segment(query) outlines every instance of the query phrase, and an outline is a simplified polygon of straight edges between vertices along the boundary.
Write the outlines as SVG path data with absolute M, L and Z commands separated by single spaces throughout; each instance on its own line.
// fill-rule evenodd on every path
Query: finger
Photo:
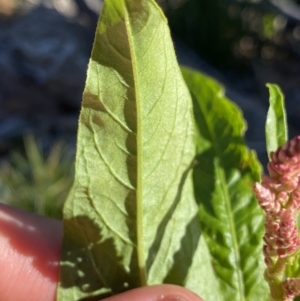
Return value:
M 55 299 L 57 285 L 59 274 L 59 263 L 62 235 L 62 223 L 56 220 L 28 213 L 0 204 L 0 292 L 1 300 L 10 301 L 22 300 L 23 301 L 54 301 Z
M 204 301 L 200 297 L 184 288 L 174 285 L 164 284 L 166 285 L 157 285 L 146 287 L 139 288 L 128 291 L 124 293 L 107 298 L 102 301 Z
M 59 221 L 31 214 L 0 204 L 0 295 L 3 300 L 10 301 L 22 300 L 23 301 L 37 301 L 35 300 L 51 301 L 55 300 L 57 285 L 59 274 L 59 263 L 62 235 L 62 225 Z M 104 300 L 109 301 L 154 301 L 158 300 L 171 301 L 204 301 L 191 292 L 178 286 L 170 285 L 158 285 L 148 287 L 138 288 Z

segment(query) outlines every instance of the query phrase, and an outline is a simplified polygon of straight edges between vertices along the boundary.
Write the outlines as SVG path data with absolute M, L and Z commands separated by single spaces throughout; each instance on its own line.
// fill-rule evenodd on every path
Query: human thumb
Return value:
M 135 289 L 107 298 L 101 301 L 205 301 L 199 297 L 195 294 L 188 290 L 182 287 L 174 285 L 165 284 L 163 285 L 157 285 L 139 288 Z

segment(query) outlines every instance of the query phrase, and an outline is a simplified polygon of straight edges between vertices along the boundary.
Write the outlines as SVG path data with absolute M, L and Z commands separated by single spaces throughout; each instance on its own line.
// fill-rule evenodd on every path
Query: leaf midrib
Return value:
M 142 166 L 142 149 L 143 151 L 142 142 L 142 135 L 141 131 L 142 127 L 142 118 L 141 99 L 140 94 L 136 59 L 133 45 L 133 41 L 131 29 L 127 7 L 125 2 L 123 2 L 124 8 L 125 23 L 127 31 L 129 46 L 131 57 L 132 65 L 133 79 L 135 91 L 135 95 L 137 123 L 136 137 L 137 147 L 137 174 L 136 197 L 136 201 L 137 215 L 136 222 L 137 240 L 136 244 L 138 261 L 139 272 L 140 278 L 140 286 L 146 286 L 147 282 L 146 263 L 144 249 L 144 234 L 142 224 L 143 226 L 143 206 L 142 202 L 143 198 L 142 191 L 143 191 Z
M 239 300 L 245 300 L 244 296 L 244 292 L 242 270 L 240 264 L 240 258 L 238 250 L 238 243 L 235 231 L 234 223 L 234 219 L 233 219 L 231 207 L 229 193 L 228 195 L 228 190 L 226 184 L 226 179 L 223 168 L 218 168 L 218 163 L 216 167 L 218 175 L 221 180 L 221 189 L 222 189 L 225 201 L 225 207 L 229 221 L 230 231 L 232 235 L 232 239 L 234 248 L 234 254 L 238 268 L 236 268 L 237 275 L 239 279 L 238 284 L 238 289 L 240 297 Z M 209 116 L 209 112 L 206 112 L 200 102 L 198 102 L 199 106 L 200 106 L 202 111 L 206 113 L 202 115 L 204 116 L 205 120 L 212 143 L 215 153 L 219 159 L 219 164 L 221 161 L 221 151 L 219 150 L 217 140 L 214 134 L 214 132 L 211 128 L 210 124 L 207 120 L 206 116 Z

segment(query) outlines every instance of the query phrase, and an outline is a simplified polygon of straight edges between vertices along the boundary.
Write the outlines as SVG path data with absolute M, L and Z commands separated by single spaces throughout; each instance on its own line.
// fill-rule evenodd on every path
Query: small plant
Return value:
M 101 300 L 108 295 L 137 287 L 161 283 L 171 283 L 184 286 L 200 295 L 207 301 L 291 301 L 299 292 L 299 236 L 295 221 L 298 212 L 299 150 L 299 137 L 286 144 L 287 136 L 283 98 L 277 85 L 270 85 L 270 106 L 266 126 L 268 152 L 271 152 L 269 165 L 270 177 L 264 177 L 261 185 L 261 167 L 254 152 L 248 149 L 244 141 L 245 123 L 240 110 L 225 96 L 223 87 L 207 76 L 187 68 L 180 69 L 177 63 L 166 19 L 154 0 L 106 0 L 96 31 L 94 44 L 88 68 L 79 123 L 74 183 L 63 208 L 64 235 L 60 267 L 60 281 L 57 293 L 57 301 Z M 7 203 L 14 200 L 41 213 L 48 213 L 54 202 L 60 206 L 71 181 L 60 172 L 61 165 L 70 161 L 61 160 L 61 148 L 54 148 L 46 161 L 31 137 L 25 145 L 28 161 L 18 154 L 14 158 L 14 167 L 8 166 L 2 173 L 6 183 Z M 33 183 L 33 188 L 29 188 L 28 182 Z M 253 195 L 253 186 L 258 199 Z
M 71 151 L 66 149 L 62 143 L 56 143 L 49 152 L 47 157 L 44 156 L 41 148 L 31 135 L 27 135 L 24 140 L 25 150 L 25 156 L 18 152 L 12 153 L 10 162 L 3 163 L 0 170 L 0 183 L 1 201 L 8 204 L 30 211 L 40 214 L 58 218 L 62 218 L 62 209 L 64 202 L 73 180 L 73 164 L 74 160 Z
M 269 176 L 263 176 L 261 183 L 255 183 L 254 187 L 254 191 L 261 207 L 265 213 L 265 228 L 263 252 L 265 260 L 266 268 L 264 276 L 270 287 L 270 300 L 275 301 L 291 301 L 300 294 L 300 281 L 299 258 L 300 243 L 299 230 L 297 225 L 297 221 L 300 209 L 300 193 L 299 189 L 300 165 L 300 135 L 287 142 L 288 138 L 283 96 L 279 88 L 273 85 L 269 85 L 271 97 L 270 98 L 270 107 L 267 118 L 266 129 L 267 147 L 270 161 L 267 167 L 269 172 Z

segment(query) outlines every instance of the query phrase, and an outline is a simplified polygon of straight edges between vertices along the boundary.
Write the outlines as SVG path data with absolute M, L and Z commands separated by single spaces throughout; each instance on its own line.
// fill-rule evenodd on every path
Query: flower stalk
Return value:
M 255 183 L 254 188 L 254 192 L 261 208 L 265 211 L 265 228 L 263 252 L 266 266 L 265 274 L 265 278 L 269 285 L 270 291 L 271 301 L 292 301 L 296 296 L 300 295 L 300 270 L 293 268 L 294 262 L 298 261 L 298 255 L 300 248 L 300 242 L 299 231 L 297 225 L 297 217 L 300 211 L 300 135 L 280 146 L 276 152 L 271 152 L 270 157 L 270 161 L 267 167 L 269 172 L 269 176 L 263 176 L 261 183 Z

